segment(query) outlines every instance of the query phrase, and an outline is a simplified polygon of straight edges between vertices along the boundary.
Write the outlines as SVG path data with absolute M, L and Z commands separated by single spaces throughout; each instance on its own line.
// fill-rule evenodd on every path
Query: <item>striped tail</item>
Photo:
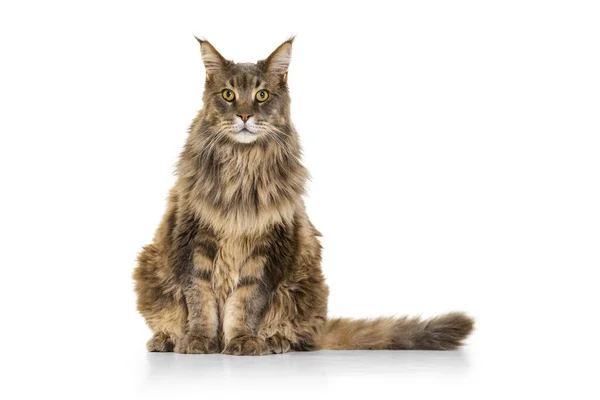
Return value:
M 424 320 L 406 317 L 398 318 L 383 318 L 352 320 L 344 318 L 328 319 L 320 347 L 325 350 L 444 350 L 449 350 L 458 348 L 473 329 L 473 319 L 462 313 L 455 312 Z

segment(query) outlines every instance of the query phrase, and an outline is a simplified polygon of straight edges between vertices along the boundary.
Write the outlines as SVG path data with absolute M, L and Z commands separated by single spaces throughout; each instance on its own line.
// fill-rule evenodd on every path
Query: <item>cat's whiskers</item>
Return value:
M 286 143 L 279 135 L 288 136 L 289 136 L 289 134 L 280 129 L 274 127 L 274 126 L 267 124 L 261 124 L 262 132 L 263 132 L 268 136 L 272 138 L 280 145 L 284 148 L 288 147 Z
M 216 127 L 219 127 L 213 133 L 203 147 L 207 150 L 212 150 L 214 148 L 221 138 L 225 137 L 230 131 L 232 124 L 226 123 L 222 123 Z

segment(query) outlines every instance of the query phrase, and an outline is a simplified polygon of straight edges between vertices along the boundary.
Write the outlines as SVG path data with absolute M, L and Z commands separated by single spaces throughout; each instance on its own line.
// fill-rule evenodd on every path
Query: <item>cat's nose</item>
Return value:
M 242 119 L 242 121 L 246 122 L 249 118 L 253 116 L 253 114 L 238 114 L 236 115 Z

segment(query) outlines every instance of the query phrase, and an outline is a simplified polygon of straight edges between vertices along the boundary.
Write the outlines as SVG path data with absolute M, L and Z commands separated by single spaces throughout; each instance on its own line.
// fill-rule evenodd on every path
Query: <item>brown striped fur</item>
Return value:
M 191 353 L 222 353 L 240 355 L 255 355 L 323 349 L 455 349 L 472 330 L 473 321 L 462 313 L 453 313 L 423 321 L 415 318 L 382 318 L 370 320 L 327 319 L 328 290 L 320 266 L 321 256 L 320 235 L 307 217 L 302 197 L 308 173 L 300 162 L 300 148 L 297 134 L 290 120 L 290 100 L 286 81 L 292 43 L 290 39 L 277 48 L 267 59 L 253 64 L 237 64 L 222 57 L 209 42 L 199 40 L 207 73 L 203 100 L 205 105 L 193 122 L 177 168 L 177 181 L 169 196 L 166 212 L 151 244 L 145 247 L 139 257 L 134 276 L 139 311 L 154 333 L 147 346 L 149 351 Z M 268 90 L 269 99 L 261 103 L 254 98 L 258 90 Z M 235 101 L 226 101 L 222 95 L 224 88 L 235 92 Z

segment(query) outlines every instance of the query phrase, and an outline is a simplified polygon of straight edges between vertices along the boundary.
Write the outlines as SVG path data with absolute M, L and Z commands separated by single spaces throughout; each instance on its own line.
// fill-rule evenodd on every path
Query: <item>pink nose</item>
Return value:
M 246 122 L 253 114 L 238 114 L 236 115 L 242 119 L 242 121 Z

